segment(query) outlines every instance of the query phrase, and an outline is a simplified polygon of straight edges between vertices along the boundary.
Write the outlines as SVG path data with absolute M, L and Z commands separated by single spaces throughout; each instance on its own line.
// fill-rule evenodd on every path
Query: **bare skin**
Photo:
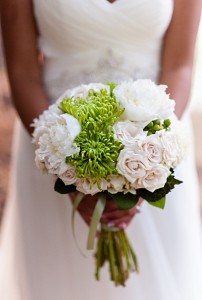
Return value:
M 47 96 L 42 83 L 42 68 L 39 59 L 39 51 L 37 48 L 37 29 L 34 18 L 32 8 L 32 0 L 0 0 L 0 7 L 2 31 L 7 68 L 13 100 L 15 106 L 21 119 L 27 130 L 31 133 L 32 129 L 30 125 L 35 117 L 37 117 L 48 107 Z
M 193 63 L 195 47 L 196 38 L 201 14 L 202 0 L 198 0 L 194 1 L 190 0 L 174 0 L 174 11 L 172 20 L 165 36 L 162 51 L 162 70 L 160 75 L 159 82 L 167 85 L 169 88 L 168 90 L 172 98 L 176 100 L 176 115 L 180 118 L 182 117 L 183 113 L 187 106 L 189 100 L 192 76 Z
M 35 117 L 38 117 L 48 106 L 47 96 L 43 85 L 42 70 L 42 66 L 39 59 L 39 53 L 37 47 L 37 27 L 34 19 L 31 0 L 0 0 L 0 8 L 3 38 L 8 72 L 14 103 L 21 119 L 27 130 L 31 133 L 30 125 Z M 199 23 L 202 4 L 202 0 L 174 0 L 174 13 L 171 22 L 164 39 L 162 50 L 161 73 L 158 82 L 168 85 L 171 97 L 176 100 L 176 114 L 180 119 L 187 105 L 190 91 L 195 42 Z M 103 223 L 111 223 L 122 228 L 128 225 L 137 212 L 135 207 L 129 211 L 119 211 L 116 207 L 112 200 L 107 205 L 102 220 Z M 96 201 L 96 197 L 92 197 L 88 196 L 79 207 L 79 211 L 86 223 L 89 224 Z M 74 199 L 74 194 L 71 198 Z

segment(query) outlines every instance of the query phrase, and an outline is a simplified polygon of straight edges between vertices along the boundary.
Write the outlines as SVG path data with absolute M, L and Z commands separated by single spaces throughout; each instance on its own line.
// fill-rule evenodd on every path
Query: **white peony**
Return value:
M 119 173 L 125 177 L 130 183 L 133 183 L 138 179 L 144 176 L 145 175 L 147 170 L 152 168 L 148 160 L 143 151 L 137 151 L 131 147 L 132 148 L 125 148 L 121 150 L 118 158 L 117 166 L 116 166 Z
M 121 122 L 117 122 L 113 127 L 115 138 L 121 141 L 123 145 L 128 146 L 132 145 L 137 142 L 137 135 L 141 134 L 142 135 L 144 134 L 142 129 L 138 128 L 135 123 L 130 121 L 119 121 Z
M 186 127 L 184 123 L 177 119 L 177 117 L 171 119 L 172 124 L 171 125 L 171 131 L 176 137 L 176 142 L 178 146 L 177 159 L 176 159 L 174 167 L 178 165 L 186 156 L 191 140 L 192 139 L 190 133 L 189 129 Z
M 35 143 L 37 142 L 36 158 L 35 159 L 38 166 L 43 165 L 43 169 L 46 168 L 49 173 L 60 175 L 67 171 L 68 167 L 65 161 L 66 157 L 71 156 L 80 151 L 74 142 L 76 136 L 80 133 L 81 129 L 80 124 L 77 119 L 72 116 L 68 114 L 54 115 L 54 119 L 51 114 L 50 114 L 50 120 L 46 115 L 46 119 L 40 126 L 36 128 L 36 137 L 33 139 Z
M 46 173 L 47 175 L 48 171 L 45 164 L 44 160 L 40 159 L 40 156 L 35 156 L 35 163 L 38 169 L 44 174 Z
M 81 192 L 85 194 L 87 194 L 94 195 L 103 191 L 107 190 L 108 186 L 108 182 L 104 179 L 101 179 L 100 185 L 101 189 L 100 190 L 97 184 L 97 183 L 92 184 L 89 178 L 85 178 L 87 179 L 78 179 L 76 182 L 76 189 Z
M 125 110 L 121 117 L 125 120 L 140 122 L 149 122 L 156 119 L 166 119 L 172 114 L 174 110 L 175 102 L 169 98 L 169 96 L 165 91 L 168 86 L 162 85 L 157 85 L 150 80 L 146 79 L 140 79 L 136 81 L 128 81 L 118 85 L 113 91 L 116 98 L 116 101 L 121 103 Z
M 145 175 L 137 180 L 136 186 L 137 190 L 139 188 L 144 188 L 151 192 L 153 192 L 158 189 L 164 187 L 165 184 L 170 173 L 169 169 L 165 167 L 162 165 L 158 164 L 151 169 L 147 171 Z
M 65 185 L 69 185 L 73 184 L 77 181 L 76 172 L 76 167 L 72 165 L 68 164 L 67 163 L 67 168 L 65 172 L 58 177 L 63 181 L 63 182 Z
M 79 97 L 82 98 L 88 99 L 88 94 L 90 90 L 92 90 L 96 92 L 98 92 L 102 89 L 106 89 L 109 95 L 110 93 L 110 87 L 101 83 L 92 83 L 88 84 L 83 84 L 77 87 L 72 89 L 68 89 L 58 100 L 58 102 L 60 102 L 65 98 L 69 98 L 73 97 L 73 99 L 75 99 Z
M 33 137 L 32 141 L 34 144 L 38 144 L 39 138 L 42 134 L 49 131 L 49 127 L 55 124 L 55 119 L 62 114 L 64 113 L 59 109 L 57 104 L 51 104 L 48 109 L 43 112 L 39 117 L 39 118 L 34 119 L 32 124 L 30 125 L 35 128 L 33 133 Z

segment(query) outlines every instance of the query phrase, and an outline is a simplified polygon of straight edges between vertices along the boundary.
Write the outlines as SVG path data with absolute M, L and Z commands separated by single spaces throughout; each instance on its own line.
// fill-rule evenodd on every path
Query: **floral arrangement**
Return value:
M 106 201 L 114 200 L 119 209 L 129 209 L 136 205 L 139 199 L 143 198 L 150 204 L 161 208 L 165 206 L 166 196 L 175 186 L 181 182 L 174 177 L 174 169 L 184 157 L 187 145 L 187 141 L 181 124 L 174 115 L 175 102 L 168 97 L 165 85 L 157 85 L 150 80 L 143 79 L 135 81 L 129 81 L 118 84 L 113 83 L 105 84 L 97 83 L 79 86 L 73 89 L 69 90 L 44 112 L 39 118 L 34 120 L 34 125 L 33 141 L 36 146 L 35 159 L 37 167 L 43 172 L 56 175 L 58 179 L 55 184 L 55 190 L 61 193 L 79 192 L 73 208 L 73 215 L 84 195 L 98 195 L 98 199 L 90 227 L 89 232 L 87 248 L 92 250 L 98 224 L 104 209 Z M 100 269 L 105 261 L 109 261 L 111 278 L 117 285 L 124 284 L 131 270 L 138 271 L 137 259 L 125 232 L 119 229 L 101 226 L 101 232 L 98 239 L 96 255 L 96 278 L 99 279 Z

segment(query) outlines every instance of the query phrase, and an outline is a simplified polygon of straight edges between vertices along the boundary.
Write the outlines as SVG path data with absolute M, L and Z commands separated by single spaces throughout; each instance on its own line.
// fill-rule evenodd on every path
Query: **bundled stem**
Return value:
M 106 261 L 109 263 L 109 267 L 111 279 L 117 287 L 119 285 L 125 286 L 126 281 L 129 277 L 130 272 L 138 272 L 138 265 L 136 256 L 134 251 L 130 243 L 124 230 L 122 230 L 115 228 L 109 228 L 105 226 L 102 226 L 101 229 L 97 244 L 97 248 L 95 256 L 96 258 L 96 271 L 95 276 L 97 280 L 100 280 L 100 270 Z

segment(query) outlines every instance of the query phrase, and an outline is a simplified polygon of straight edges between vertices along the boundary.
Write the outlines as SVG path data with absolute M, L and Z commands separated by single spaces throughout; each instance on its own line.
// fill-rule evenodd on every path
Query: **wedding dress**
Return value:
M 140 268 L 140 274 L 131 274 L 126 287 L 115 288 L 110 279 L 107 265 L 101 272 L 101 282 L 96 282 L 94 278 L 94 259 L 92 250 L 87 253 L 88 258 L 84 258 L 79 252 L 73 238 L 71 226 L 71 205 L 67 196 L 61 196 L 53 191 L 54 179 L 39 172 L 34 163 L 34 150 L 28 135 L 19 123 L 16 130 L 13 152 L 14 154 L 9 199 L 2 228 L 0 272 L 0 300 L 114 300 L 202 300 L 202 263 L 201 224 L 199 210 L 199 198 L 192 146 L 186 160 L 177 169 L 176 176 L 184 182 L 168 195 L 166 207 L 163 211 L 144 203 L 140 214 L 134 218 L 127 231 L 138 257 Z M 158 77 L 162 39 L 171 19 L 173 10 L 173 0 L 117 0 L 112 4 L 104 0 L 34 0 L 33 5 L 39 32 L 39 47 L 44 55 L 44 84 L 51 103 L 56 100 L 66 89 L 82 83 L 95 82 L 118 81 L 130 78 L 150 78 L 157 81 Z M 76 234 L 81 248 L 85 250 L 88 228 L 78 214 L 76 221 Z M 191 133 L 189 118 L 183 117 Z

